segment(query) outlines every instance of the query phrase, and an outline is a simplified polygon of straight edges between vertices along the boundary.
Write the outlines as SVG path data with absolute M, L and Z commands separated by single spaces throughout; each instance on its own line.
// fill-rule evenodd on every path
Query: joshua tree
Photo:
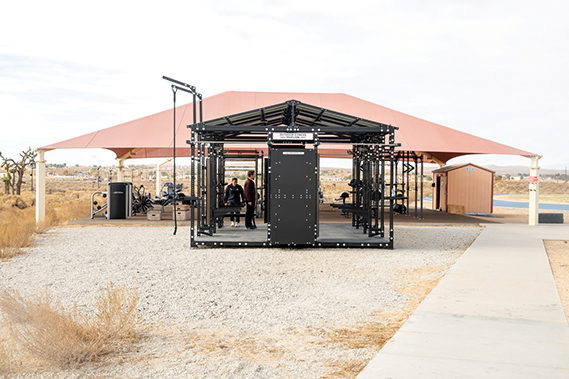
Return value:
M 15 171 L 14 165 L 12 160 L 8 159 L 2 155 L 0 151 L 0 157 L 2 161 L 1 167 L 6 171 L 6 176 L 2 177 L 2 181 L 4 182 L 4 190 L 6 194 L 10 194 L 10 188 L 12 189 L 12 193 L 14 193 L 14 181 L 13 179 Z
M 26 167 L 35 164 L 35 158 L 38 154 L 29 147 L 28 150 L 20 152 L 20 159 L 18 162 L 11 158 L 4 157 L 0 152 L 0 157 L 3 161 L 1 167 L 5 169 L 8 174 L 7 177 L 3 178 L 5 185 L 5 191 L 9 189 L 8 186 L 12 188 L 12 194 L 20 195 Z
M 2 177 L 2 181 L 4 182 L 4 190 L 6 194 L 9 194 L 12 181 L 11 179 L 12 177 L 10 172 L 8 171 L 6 174 L 6 176 Z

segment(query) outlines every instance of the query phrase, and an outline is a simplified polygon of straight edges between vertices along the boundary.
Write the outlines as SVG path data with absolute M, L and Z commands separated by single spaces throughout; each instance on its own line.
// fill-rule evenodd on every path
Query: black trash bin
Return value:
M 108 206 L 107 219 L 125 219 L 132 215 L 132 183 L 128 182 L 112 182 L 108 184 Z

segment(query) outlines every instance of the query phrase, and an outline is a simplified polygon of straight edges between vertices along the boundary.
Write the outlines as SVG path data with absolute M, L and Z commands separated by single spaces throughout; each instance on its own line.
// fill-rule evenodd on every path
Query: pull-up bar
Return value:
M 171 86 L 173 94 L 173 159 L 173 183 L 174 189 L 173 198 L 174 210 L 173 215 L 175 226 L 173 234 L 175 235 L 177 231 L 177 215 L 175 207 L 176 207 L 176 134 L 176 94 L 177 90 L 189 93 L 193 95 L 193 122 L 196 123 L 196 97 L 198 97 L 200 101 L 200 122 L 202 122 L 202 95 L 196 92 L 195 86 L 164 76 L 162 78 L 173 83 Z

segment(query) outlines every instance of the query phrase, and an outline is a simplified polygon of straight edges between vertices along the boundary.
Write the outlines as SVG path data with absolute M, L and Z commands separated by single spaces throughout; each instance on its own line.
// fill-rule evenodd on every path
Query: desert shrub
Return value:
M 500 181 L 494 183 L 494 194 L 523 194 L 528 193 L 529 189 L 529 182 L 525 181 Z M 539 186 L 540 194 L 569 194 L 569 183 L 548 181 L 540 181 Z
M 26 298 L 16 291 L 0 290 L 0 310 L 9 327 L 11 339 L 28 352 L 49 364 L 60 367 L 76 367 L 88 362 L 98 360 L 104 356 L 132 347 L 140 335 L 142 325 L 137 311 L 138 293 L 125 287 L 117 287 L 112 284 L 100 290 L 97 297 L 94 316 L 90 316 L 74 307 L 70 310 L 66 310 L 59 301 L 55 300 L 45 291 L 39 295 Z
M 39 232 L 42 232 L 50 228 L 60 226 L 71 220 L 89 217 L 90 215 L 90 194 L 84 191 L 68 191 L 66 192 L 58 192 L 46 196 L 46 217 L 44 222 L 39 225 Z
M 35 195 L 31 193 L 24 193 L 20 196 L 0 194 L 0 259 L 7 259 L 21 252 L 23 248 L 31 246 L 34 240 L 35 233 L 42 233 L 51 228 L 62 225 L 68 221 L 90 216 L 90 191 L 72 191 L 62 192 L 58 191 L 52 195 L 47 195 L 46 217 L 44 221 L 36 224 L 35 219 Z
M 0 202 L 3 210 L 14 208 L 23 209 L 29 208 L 30 204 L 30 199 L 23 197 L 19 195 L 5 195 L 0 198 Z
M 36 231 L 35 214 L 33 208 L 21 210 L 17 208 L 11 208 L 0 211 L 0 259 L 5 259 L 10 258 L 21 252 L 22 248 L 31 246 L 34 240 L 34 235 Z

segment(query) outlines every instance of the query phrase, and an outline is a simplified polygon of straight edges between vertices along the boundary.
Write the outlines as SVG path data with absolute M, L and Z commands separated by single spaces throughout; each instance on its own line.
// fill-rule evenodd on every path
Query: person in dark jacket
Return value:
M 224 202 L 226 206 L 242 206 L 244 202 L 244 195 L 243 197 L 244 192 L 242 186 L 239 185 L 237 178 L 233 178 L 231 183 L 226 188 L 224 198 Z M 231 227 L 239 227 L 240 216 L 230 216 L 231 223 Z
M 247 229 L 255 229 L 256 227 L 253 223 L 254 212 L 256 199 L 256 187 L 254 179 L 255 174 L 254 170 L 249 170 L 247 173 L 247 179 L 244 185 L 244 197 L 246 204 L 246 208 L 245 225 Z

